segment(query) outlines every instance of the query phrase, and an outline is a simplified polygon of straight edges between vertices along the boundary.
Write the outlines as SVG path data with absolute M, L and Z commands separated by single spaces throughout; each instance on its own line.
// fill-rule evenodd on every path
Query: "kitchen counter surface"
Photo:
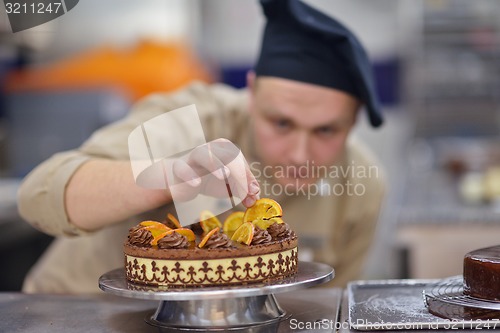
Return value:
M 0 293 L 0 332 L 47 333 L 70 332 L 74 333 L 101 332 L 126 333 L 131 332 L 183 332 L 178 330 L 161 330 L 146 323 L 144 319 L 155 311 L 159 302 L 125 298 L 106 294 L 78 296 L 66 295 L 43 295 L 15 293 Z M 342 289 L 332 288 L 314 288 L 275 295 L 281 307 L 285 309 L 291 316 L 280 322 L 277 332 L 328 332 L 324 330 L 317 331 L 304 328 L 300 330 L 298 322 L 312 322 L 325 319 L 334 321 L 337 317 L 342 293 Z M 259 329 L 236 331 L 239 332 L 276 332 L 276 327 L 263 327 Z
M 159 329 L 146 323 L 145 318 L 153 314 L 158 305 L 158 301 L 148 301 L 121 297 L 105 294 L 75 296 L 71 295 L 43 295 L 15 293 L 0 293 L 0 332 L 46 333 L 73 332 L 125 333 L 132 332 L 155 332 L 166 333 L 187 331 L 179 330 Z M 278 326 L 264 326 L 242 330 L 234 330 L 230 332 L 262 333 L 275 332 L 281 333 L 288 332 L 336 332 L 345 333 L 364 332 L 354 329 L 349 323 L 349 293 L 339 288 L 311 288 L 302 290 L 275 295 L 281 307 L 287 311 L 288 317 L 280 322 Z M 391 295 L 391 286 L 384 293 L 371 297 L 368 301 L 378 305 L 378 309 L 393 306 L 387 302 L 387 295 Z M 382 280 L 380 281 L 361 281 L 361 285 L 368 283 L 374 284 L 412 281 L 410 280 Z M 450 330 L 438 329 L 418 329 L 411 332 L 442 332 Z M 391 317 L 391 313 L 384 312 L 380 318 Z M 391 330 L 390 332 L 410 332 L 408 330 Z M 397 297 L 402 293 L 394 291 L 392 297 Z M 405 303 L 390 298 L 394 304 Z M 470 329 L 459 329 L 464 333 L 473 331 Z M 456 322 L 454 327 L 459 328 L 461 323 Z M 500 323 L 496 330 L 489 331 L 500 332 Z M 384 332 L 382 329 L 370 332 Z M 425 308 L 422 300 L 422 312 Z

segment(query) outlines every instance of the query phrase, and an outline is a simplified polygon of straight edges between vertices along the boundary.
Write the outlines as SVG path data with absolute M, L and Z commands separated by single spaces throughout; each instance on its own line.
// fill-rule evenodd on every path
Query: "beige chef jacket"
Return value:
M 101 129 L 95 133 L 78 149 L 57 154 L 40 165 L 25 178 L 19 192 L 19 208 L 21 216 L 32 225 L 42 231 L 57 237 L 27 276 L 23 288 L 24 292 L 57 293 L 79 293 L 98 292 L 98 278 L 104 273 L 122 266 L 124 261 L 122 250 L 129 228 L 146 219 L 163 221 L 167 212 L 176 212 L 172 204 L 131 218 L 118 224 L 91 233 L 80 230 L 68 220 L 64 204 L 65 187 L 76 170 L 84 163 L 93 158 L 106 158 L 120 160 L 129 160 L 127 141 L 132 130 L 145 121 L 165 112 L 191 104 L 196 104 L 207 142 L 223 136 L 238 145 L 251 165 L 258 160 L 253 151 L 247 108 L 248 97 L 246 90 L 238 90 L 222 85 L 208 85 L 201 83 L 194 83 L 179 91 L 166 94 L 154 94 L 137 103 L 125 119 Z M 382 171 L 367 149 L 351 138 L 340 163 L 328 170 L 328 175 L 313 187 L 304 189 L 293 195 L 282 193 L 255 167 L 254 171 L 261 182 L 261 197 L 271 197 L 279 201 L 283 208 L 285 221 L 300 235 L 299 251 L 304 259 L 328 263 L 337 271 L 332 285 L 343 286 L 350 280 L 358 278 L 373 237 L 384 192 Z

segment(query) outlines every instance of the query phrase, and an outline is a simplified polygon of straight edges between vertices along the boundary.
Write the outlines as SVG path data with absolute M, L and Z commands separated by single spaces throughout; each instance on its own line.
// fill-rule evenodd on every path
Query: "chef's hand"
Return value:
M 252 206 L 259 197 L 260 187 L 241 151 L 230 141 L 226 139 L 217 139 L 194 149 L 186 155 L 175 159 L 171 159 L 169 163 L 172 169 L 173 179 L 168 179 L 169 186 L 173 199 L 177 200 L 186 201 L 195 197 L 199 194 L 203 194 L 218 197 L 227 197 L 229 194 L 229 188 L 233 196 L 241 199 L 244 206 L 248 207 Z

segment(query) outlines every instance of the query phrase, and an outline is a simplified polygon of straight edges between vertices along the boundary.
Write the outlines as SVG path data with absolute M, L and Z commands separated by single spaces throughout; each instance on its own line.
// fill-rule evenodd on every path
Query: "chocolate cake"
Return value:
M 249 245 L 231 240 L 229 236 L 216 228 L 205 234 L 196 235 L 190 230 L 183 228 L 174 229 L 159 226 L 158 222 L 146 221 L 131 229 L 127 240 L 124 245 L 126 276 L 127 280 L 135 284 L 174 287 L 191 287 L 233 285 L 280 280 L 293 275 L 297 272 L 298 266 L 297 237 L 285 222 L 274 223 L 264 230 L 250 222 L 244 223 L 247 230 L 250 230 L 252 236 L 248 237 Z
M 464 294 L 484 300 L 493 301 L 500 301 L 500 245 L 477 250 L 467 253 L 464 258 Z

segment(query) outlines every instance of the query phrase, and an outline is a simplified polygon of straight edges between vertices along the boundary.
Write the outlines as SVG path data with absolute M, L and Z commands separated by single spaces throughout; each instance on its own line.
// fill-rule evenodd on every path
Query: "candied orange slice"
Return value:
M 282 224 L 280 223 L 284 223 L 284 222 L 281 217 L 276 217 L 268 219 L 259 218 L 251 222 L 256 226 L 260 228 L 260 229 L 267 230 L 268 227 L 275 223 Z
M 216 228 L 221 228 L 222 226 L 221 222 L 219 220 L 214 214 L 207 210 L 200 212 L 200 224 L 205 234 Z
M 218 226 L 207 233 L 204 238 L 203 238 L 198 246 L 199 248 L 203 248 L 211 236 L 218 232 L 219 232 L 220 228 Z
M 231 213 L 224 222 L 223 228 L 223 232 L 226 234 L 231 237 L 234 232 L 240 227 L 243 222 L 243 220 L 244 212 L 240 211 L 239 211 Z
M 160 222 L 154 221 L 142 221 L 144 222 L 140 222 L 140 225 L 144 227 L 148 230 L 154 229 L 165 230 L 171 230 L 171 228 Z
M 245 213 L 243 218 L 243 222 L 251 222 L 257 219 L 269 219 L 283 216 L 282 215 L 282 209 L 278 202 L 272 199 L 267 198 L 263 198 L 256 201 L 254 205 L 248 208 Z
M 280 224 L 284 223 L 283 219 L 280 217 L 274 217 L 276 218 L 271 218 L 270 221 L 273 221 L 271 222 L 276 223 Z
M 231 238 L 231 240 L 238 242 L 243 244 L 250 245 L 252 241 L 254 233 L 254 226 L 251 222 L 248 222 L 244 223 L 236 230 Z
M 178 220 L 175 216 L 169 213 L 168 212 L 167 217 L 173 224 L 174 224 L 176 228 L 182 228 L 182 226 Z
M 194 233 L 191 229 L 185 228 L 176 228 L 178 229 L 171 230 L 171 232 L 175 232 L 180 234 L 186 237 L 189 242 L 195 241 L 196 237 Z
M 157 229 L 150 229 L 152 230 L 148 230 L 152 233 L 153 237 L 153 240 L 149 243 L 153 246 L 157 245 L 158 241 L 170 233 L 174 231 L 172 230 L 167 230 L 165 231 Z

